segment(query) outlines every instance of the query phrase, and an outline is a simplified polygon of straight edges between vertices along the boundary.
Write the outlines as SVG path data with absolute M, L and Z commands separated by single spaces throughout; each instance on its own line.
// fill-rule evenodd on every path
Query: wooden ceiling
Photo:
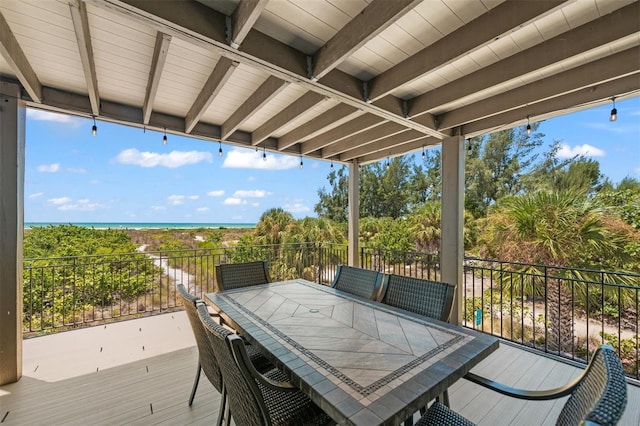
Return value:
M 3 82 L 20 82 L 29 106 L 214 141 L 346 163 L 354 160 L 364 164 L 441 143 L 444 138 L 456 134 L 470 137 L 532 122 L 640 94 L 640 0 L 575 0 L 571 1 L 523 0 L 146 0 L 1 0 L 0 5 L 0 75 Z

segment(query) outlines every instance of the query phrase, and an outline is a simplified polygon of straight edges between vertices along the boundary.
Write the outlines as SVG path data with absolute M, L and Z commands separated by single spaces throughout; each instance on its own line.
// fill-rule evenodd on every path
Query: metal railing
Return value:
M 136 316 L 149 315 L 181 308 L 175 285 L 182 284 L 200 297 L 215 288 L 215 264 L 267 259 L 273 281 L 301 277 L 328 286 L 334 277 L 337 265 L 347 263 L 347 246 L 320 243 L 282 245 L 238 246 L 229 248 L 184 250 L 75 257 L 28 259 L 24 260 L 24 331 L 27 336 Z M 638 338 L 640 302 L 640 274 L 636 274 L 502 262 L 468 257 L 465 261 L 463 287 L 463 325 L 538 350 L 585 363 L 597 346 L 606 342 L 616 348 L 630 377 L 640 378 L 640 351 Z M 440 279 L 439 255 L 435 254 L 387 250 L 363 247 L 359 253 L 360 266 L 389 274 L 407 275 L 435 281 Z

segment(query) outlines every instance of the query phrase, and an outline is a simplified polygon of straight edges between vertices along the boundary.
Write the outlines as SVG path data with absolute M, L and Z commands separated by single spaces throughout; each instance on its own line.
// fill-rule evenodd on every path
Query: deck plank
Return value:
M 186 316 L 182 311 L 149 318 L 127 321 L 104 328 L 83 329 L 25 340 L 24 377 L 17 383 L 0 387 L 0 419 L 6 415 L 2 426 L 21 425 L 176 425 L 207 425 L 215 423 L 218 413 L 220 395 L 203 375 L 192 407 L 187 404 L 197 366 L 197 351 Z M 505 397 L 461 379 L 449 389 L 452 408 L 480 425 L 545 425 L 554 423 L 564 401 L 526 402 Z M 532 389 L 548 389 L 566 384 L 579 374 L 581 369 L 502 342 L 499 349 L 472 370 L 477 373 L 517 387 Z M 619 426 L 640 425 L 640 386 L 629 385 L 628 405 Z M 101 357 L 100 344 L 109 356 Z M 141 350 L 140 338 L 144 339 L 145 351 Z M 96 365 L 110 366 L 96 371 Z

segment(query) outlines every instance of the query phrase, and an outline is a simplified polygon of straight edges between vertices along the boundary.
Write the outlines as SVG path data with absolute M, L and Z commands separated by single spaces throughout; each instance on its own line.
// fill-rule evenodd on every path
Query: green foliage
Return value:
M 332 169 L 327 178 L 331 188 L 330 193 L 323 188 L 319 188 L 318 193 L 319 201 L 313 209 L 319 216 L 324 217 L 337 222 L 346 222 L 348 218 L 348 175 L 346 166 L 341 166 L 338 170 Z
M 144 255 L 131 253 L 135 247 L 124 231 L 112 230 L 98 230 L 70 225 L 61 225 L 33 229 L 26 232 L 24 242 L 25 257 L 23 282 L 24 306 L 24 321 L 27 328 L 37 329 L 78 322 L 88 311 L 92 311 L 97 306 L 109 306 L 121 300 L 131 300 L 149 289 L 158 273 L 153 264 Z

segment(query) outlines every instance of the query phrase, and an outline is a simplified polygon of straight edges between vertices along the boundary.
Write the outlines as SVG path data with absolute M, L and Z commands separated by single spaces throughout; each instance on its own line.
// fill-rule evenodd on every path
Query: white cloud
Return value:
M 83 168 L 67 168 L 66 170 L 71 173 L 76 173 L 83 174 L 87 173 L 87 170 Z
M 54 198 L 47 200 L 49 203 L 56 205 L 59 205 L 66 204 L 72 201 L 71 198 L 67 197 L 61 197 L 57 198 Z
M 640 167 L 638 167 L 634 169 L 634 171 L 635 173 L 640 175 Z
M 199 196 L 197 195 L 192 195 L 188 197 L 191 200 L 198 200 L 199 198 Z
M 268 195 L 271 195 L 272 193 L 262 190 L 236 190 L 233 196 L 239 198 L 263 198 Z
M 589 157 L 601 157 L 605 156 L 605 152 L 597 148 L 587 144 L 581 145 L 577 145 L 572 148 L 566 144 L 562 144 L 557 154 L 558 158 L 571 158 L 578 155 Z
M 70 124 L 77 128 L 80 124 L 80 120 L 76 118 L 69 115 L 61 114 L 42 110 L 27 108 L 27 117 L 32 120 L 43 121 L 50 121 L 67 124 Z
M 259 207 L 260 203 L 256 202 L 255 202 L 251 204 L 253 207 Z
M 301 213 L 310 212 L 311 210 L 310 208 L 306 206 L 301 203 L 295 203 L 291 204 L 285 204 L 283 207 L 284 210 L 289 212 L 292 213 Z
M 213 197 L 218 197 L 224 195 L 225 191 L 223 190 L 215 190 L 207 192 L 207 195 Z
M 170 195 L 168 198 L 167 196 L 169 204 L 174 205 L 180 205 L 184 203 L 185 196 L 183 195 Z
M 58 163 L 52 163 L 54 164 L 46 165 L 41 165 L 36 167 L 39 172 L 54 173 L 58 172 L 60 169 L 60 164 Z
M 175 168 L 198 163 L 203 161 L 212 162 L 212 156 L 210 152 L 196 151 L 173 151 L 167 154 L 163 154 L 152 152 L 141 152 L 134 148 L 121 151 L 114 160 L 122 164 L 137 165 L 143 167 L 153 167 L 160 166 L 170 168 Z
M 284 170 L 299 167 L 298 160 L 294 157 L 268 153 L 265 162 L 263 158 L 264 151 L 243 150 L 235 149 L 228 153 L 224 160 L 223 167 L 228 168 L 243 168 L 250 169 L 273 170 Z
M 197 212 L 204 212 L 209 211 L 209 208 L 207 207 L 201 207 L 196 209 Z
M 57 208 L 63 211 L 94 211 L 100 209 L 104 207 L 101 203 L 81 202 L 77 204 L 65 204 Z
M 35 193 L 30 195 L 28 198 L 32 199 L 40 197 L 44 195 L 44 193 L 42 192 L 38 192 L 40 193 Z
M 151 206 L 151 209 L 155 211 L 166 210 L 166 207 L 164 206 Z
M 246 201 L 239 198 L 231 197 L 226 199 L 223 202 L 224 205 L 239 205 L 248 203 Z

